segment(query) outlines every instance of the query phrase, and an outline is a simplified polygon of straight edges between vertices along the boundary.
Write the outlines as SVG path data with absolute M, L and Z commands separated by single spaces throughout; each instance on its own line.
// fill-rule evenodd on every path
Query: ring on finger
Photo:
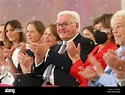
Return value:
M 24 61 L 22 60 L 19 62 L 22 63 Z

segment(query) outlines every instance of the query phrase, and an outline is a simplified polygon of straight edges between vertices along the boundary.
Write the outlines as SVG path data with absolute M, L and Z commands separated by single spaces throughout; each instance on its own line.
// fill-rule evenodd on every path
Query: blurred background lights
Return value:
M 20 4 L 18 4 L 18 7 L 20 7 Z
M 20 21 L 24 27 L 25 27 L 30 20 L 34 20 L 37 19 L 42 21 L 45 25 L 46 26 L 48 26 L 49 23 L 55 23 L 56 21 L 56 16 L 58 12 L 66 9 L 67 10 L 73 10 L 77 11 L 80 15 L 81 23 L 81 28 L 87 25 L 90 25 L 95 17 L 105 12 L 108 13 L 114 13 L 118 10 L 121 9 L 121 1 L 122 1 L 123 4 L 122 5 L 124 8 L 125 9 L 124 3 L 125 5 L 125 0 L 104 0 L 105 1 L 99 0 L 0 0 L 0 23 L 7 23 L 5 22 L 12 19 L 16 19 Z M 9 5 L 11 1 L 11 8 Z M 29 5 L 27 4 L 30 3 Z M 115 4 L 115 8 L 114 6 Z
M 105 4 L 105 7 L 107 7 L 107 4 Z
M 93 18 L 91 15 L 90 19 L 92 20 Z
M 3 19 L 6 19 L 5 15 Z
M 76 4 L 76 7 L 78 7 L 78 4 Z
M 47 7 L 49 7 L 49 4 L 47 4 Z
M 33 19 L 35 19 L 34 15 L 32 18 Z

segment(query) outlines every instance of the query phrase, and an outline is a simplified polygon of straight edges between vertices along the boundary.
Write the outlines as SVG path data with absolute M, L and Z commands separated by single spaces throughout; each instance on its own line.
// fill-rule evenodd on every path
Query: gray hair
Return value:
M 120 10 L 118 11 L 112 16 L 111 21 L 111 26 L 112 24 L 112 19 L 117 16 L 117 17 L 121 17 L 125 18 L 125 10 Z
M 71 17 L 72 22 L 77 22 L 79 25 L 79 31 L 80 29 L 80 18 L 79 14 L 75 11 L 71 11 L 65 10 L 66 11 L 62 11 L 57 14 L 57 18 L 62 15 L 70 15 Z

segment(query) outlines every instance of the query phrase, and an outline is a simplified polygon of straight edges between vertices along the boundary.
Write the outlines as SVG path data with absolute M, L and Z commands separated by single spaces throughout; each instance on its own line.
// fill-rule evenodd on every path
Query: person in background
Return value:
M 4 48 L 10 49 L 12 45 L 12 44 L 8 39 L 5 34 L 4 28 L 5 26 L 5 24 L 0 24 L 0 47 L 1 51 L 0 49 L 1 53 L 1 55 L 3 51 L 1 50 Z M 4 76 L 6 75 L 6 71 L 5 68 L 9 66 L 8 64 L 5 66 L 0 63 L 0 87 L 2 83 L 2 86 L 5 82 L 6 83 L 4 79 L 5 77 Z M 3 56 L 4 55 L 2 55 L 2 56 Z
M 61 40 L 57 33 L 57 29 L 55 25 L 53 23 L 49 24 L 49 25 L 45 30 L 43 34 L 41 32 L 41 37 L 39 39 L 37 42 L 37 43 L 41 43 L 42 40 L 42 43 L 44 43 L 49 46 L 51 47 L 52 46 L 59 43 Z M 32 59 L 30 58 L 26 55 L 25 55 L 21 52 L 19 52 L 19 55 L 21 60 L 20 64 L 24 66 L 23 69 L 23 73 L 28 73 L 28 72 L 32 73 L 31 69 L 31 65 L 32 66 L 36 65 L 31 63 L 34 63 L 30 60 Z M 38 36 L 34 34 L 33 33 L 32 38 L 30 34 L 29 39 L 30 37 L 29 42 L 31 42 L 30 39 L 32 39 L 30 38 L 35 39 L 34 37 L 38 37 Z M 26 34 L 28 37 L 29 33 L 27 32 Z M 29 29 L 27 26 L 27 31 L 30 31 L 29 30 Z M 39 32 L 41 31 L 42 32 L 39 28 Z M 33 22 L 37 22 L 39 21 L 35 21 Z M 33 25 L 36 26 L 36 25 L 37 24 Z M 33 40 L 32 40 L 32 41 L 36 42 Z M 39 35 L 40 35 L 40 34 L 37 34 Z M 23 59 L 23 63 L 22 61 Z M 42 27 L 41 28 L 42 30 Z
M 57 27 L 54 25 L 56 24 L 50 23 L 46 29 L 45 30 L 41 38 L 40 39 L 37 43 L 41 44 L 42 43 L 46 44 L 47 46 L 52 47 L 52 46 L 60 44 L 61 40 L 58 34 L 57 33 Z M 23 65 L 25 65 L 23 66 L 27 68 L 32 70 L 31 71 L 31 72 L 29 73 L 34 74 L 34 70 L 32 69 L 30 69 L 36 65 L 34 64 L 33 64 L 32 63 L 29 59 L 29 57 L 28 57 L 22 53 L 20 55 L 20 59 L 23 59 L 23 62 L 20 63 Z M 27 77 L 29 81 L 34 80 L 33 84 L 34 82 L 35 84 L 33 85 L 37 85 L 37 84 L 39 81 L 41 85 L 42 80 L 41 82 L 42 78 L 43 77 L 37 77 L 33 78 L 35 77 L 29 77 L 31 76 L 28 77 L 27 75 Z M 35 71 L 36 76 L 37 75 L 41 74 L 42 71 L 38 70 L 40 71 Z M 33 65 L 32 66 L 27 65 L 30 63 L 32 64 Z M 15 83 L 18 81 L 15 81 L 14 86 L 18 85 Z M 15 79 L 17 80 L 20 78 L 18 77 Z M 25 80 L 21 78 L 22 81 L 26 81 Z M 27 28 L 27 32 L 29 29 L 30 28 Z M 27 73 L 25 70 L 24 73 Z M 34 37 L 36 37 L 35 35 Z M 24 85 L 23 83 L 22 85 Z
M 5 34 L 4 28 L 5 24 L 1 24 L 0 27 L 0 48 L 2 49 L 4 47 L 8 48 L 9 50 L 11 46 L 11 43 L 8 39 Z M 0 73 L 2 69 L 2 64 L 0 64 Z
M 5 33 L 4 29 L 5 25 L 6 24 L 1 24 L 0 27 L 0 46 L 5 47 L 9 49 L 10 49 L 11 45 L 11 43 L 6 36 Z
M 31 68 L 33 61 L 35 57 L 32 51 L 28 48 L 28 44 L 31 43 L 36 43 L 40 42 L 40 38 L 43 36 L 45 29 L 45 25 L 39 20 L 34 20 L 29 22 L 28 23 L 26 29 L 26 33 L 27 43 L 20 43 L 20 49 L 18 53 L 18 63 L 19 61 L 18 69 L 18 73 L 22 73 L 26 74 L 24 73 L 29 73 L 31 72 Z
M 40 73 L 42 76 L 44 80 L 44 78 L 43 73 L 46 72 L 47 69 L 50 64 L 54 65 L 54 66 L 51 71 L 51 73 L 49 76 L 48 82 L 52 85 L 65 86 L 78 86 L 79 84 L 74 77 L 70 75 L 69 71 L 71 66 L 72 66 L 72 62 L 68 55 L 66 50 L 60 54 L 58 52 L 62 44 L 59 44 L 55 46 L 51 47 L 51 48 L 43 43 L 42 44 L 32 43 L 33 44 L 29 44 L 29 48 L 34 52 L 35 56 L 36 54 L 34 63 L 35 65 L 33 70 L 38 72 L 40 69 Z M 72 11 L 64 10 L 66 11 L 62 11 L 57 14 L 57 20 L 56 22 L 57 32 L 60 38 L 62 39 L 63 43 L 67 42 L 74 41 L 76 46 L 77 46 L 79 42 L 81 45 L 82 46 L 80 55 L 83 61 L 85 61 L 87 57 L 87 55 L 91 52 L 95 45 L 93 41 L 93 40 L 90 39 L 85 37 L 81 36 L 79 32 L 80 28 L 80 19 L 79 15 L 76 11 Z M 27 75 L 25 77 L 20 75 L 21 76 L 18 76 L 21 81 L 19 83 L 17 80 L 17 85 L 15 86 L 20 86 L 22 83 L 22 86 L 32 86 L 30 85 L 33 81 L 26 80 Z M 42 83 L 42 79 L 40 83 L 34 86 L 41 86 L 43 82 Z M 25 78 L 25 82 L 22 81 L 22 77 Z M 37 46 L 37 50 L 36 48 Z
M 86 26 L 82 29 L 81 34 L 85 37 L 87 37 L 93 40 L 95 43 L 96 45 L 94 34 L 94 29 L 92 25 L 88 26 Z
M 109 13 L 105 13 L 101 15 L 96 18 L 95 19 L 93 22 L 94 29 L 95 29 L 94 33 L 95 37 L 95 42 L 96 40 L 97 45 L 92 51 L 90 54 L 94 56 L 100 63 L 100 66 L 101 64 L 103 70 L 104 70 L 107 64 L 105 62 L 103 58 L 103 54 L 107 52 L 109 48 L 110 49 L 115 50 L 117 49 L 117 46 L 114 40 L 114 37 L 111 31 L 110 20 L 113 14 Z M 72 41 L 71 43 L 69 43 L 67 48 L 68 54 L 70 57 L 73 63 L 73 64 L 70 70 L 70 74 L 74 76 L 78 80 L 81 85 L 79 86 L 88 86 L 88 79 L 90 79 L 92 75 L 91 71 L 90 73 L 89 70 L 89 69 L 93 71 L 95 71 L 95 69 L 92 63 L 91 64 L 89 57 L 84 63 L 81 59 L 80 54 L 80 45 L 79 45 L 76 47 Z M 82 74 L 80 76 L 80 70 L 82 70 Z M 100 40 L 101 38 L 101 42 Z
M 2 48 L 0 55 L 1 56 L 0 59 L 0 63 L 5 66 L 4 70 L 3 70 L 6 75 L 7 76 L 3 79 L 2 80 L 4 83 L 11 84 L 13 83 L 16 70 L 18 64 L 17 59 L 17 55 L 19 50 L 18 46 L 19 48 L 19 43 L 22 42 L 26 42 L 25 35 L 26 34 L 22 31 L 23 27 L 21 23 L 17 20 L 10 20 L 6 22 L 4 29 L 6 37 L 8 38 L 11 43 L 12 41 L 12 45 L 10 49 L 9 49 L 5 47 Z
M 123 63 L 124 65 L 125 59 L 125 30 L 125 10 L 120 10 L 116 12 L 113 16 L 111 20 L 111 25 L 113 34 L 116 42 L 120 47 L 115 51 L 114 51 L 111 49 L 107 50 L 109 51 L 105 53 L 103 57 L 107 65 L 106 69 L 104 71 L 102 68 L 99 64 L 101 64 L 91 55 L 89 55 L 90 59 L 90 60 L 92 63 L 96 68 L 97 75 L 98 77 L 93 81 L 95 82 L 91 82 L 90 80 L 89 85 L 92 86 L 111 86 L 109 87 L 114 86 L 125 86 L 125 69 Z

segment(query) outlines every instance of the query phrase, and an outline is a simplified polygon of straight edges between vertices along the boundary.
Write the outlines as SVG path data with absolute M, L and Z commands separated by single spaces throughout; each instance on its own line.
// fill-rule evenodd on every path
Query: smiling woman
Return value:
M 49 46 L 52 46 L 60 42 L 61 40 L 58 34 L 57 33 L 57 27 L 52 23 L 50 24 L 49 25 L 44 32 L 42 39 L 43 39 L 43 42 Z

